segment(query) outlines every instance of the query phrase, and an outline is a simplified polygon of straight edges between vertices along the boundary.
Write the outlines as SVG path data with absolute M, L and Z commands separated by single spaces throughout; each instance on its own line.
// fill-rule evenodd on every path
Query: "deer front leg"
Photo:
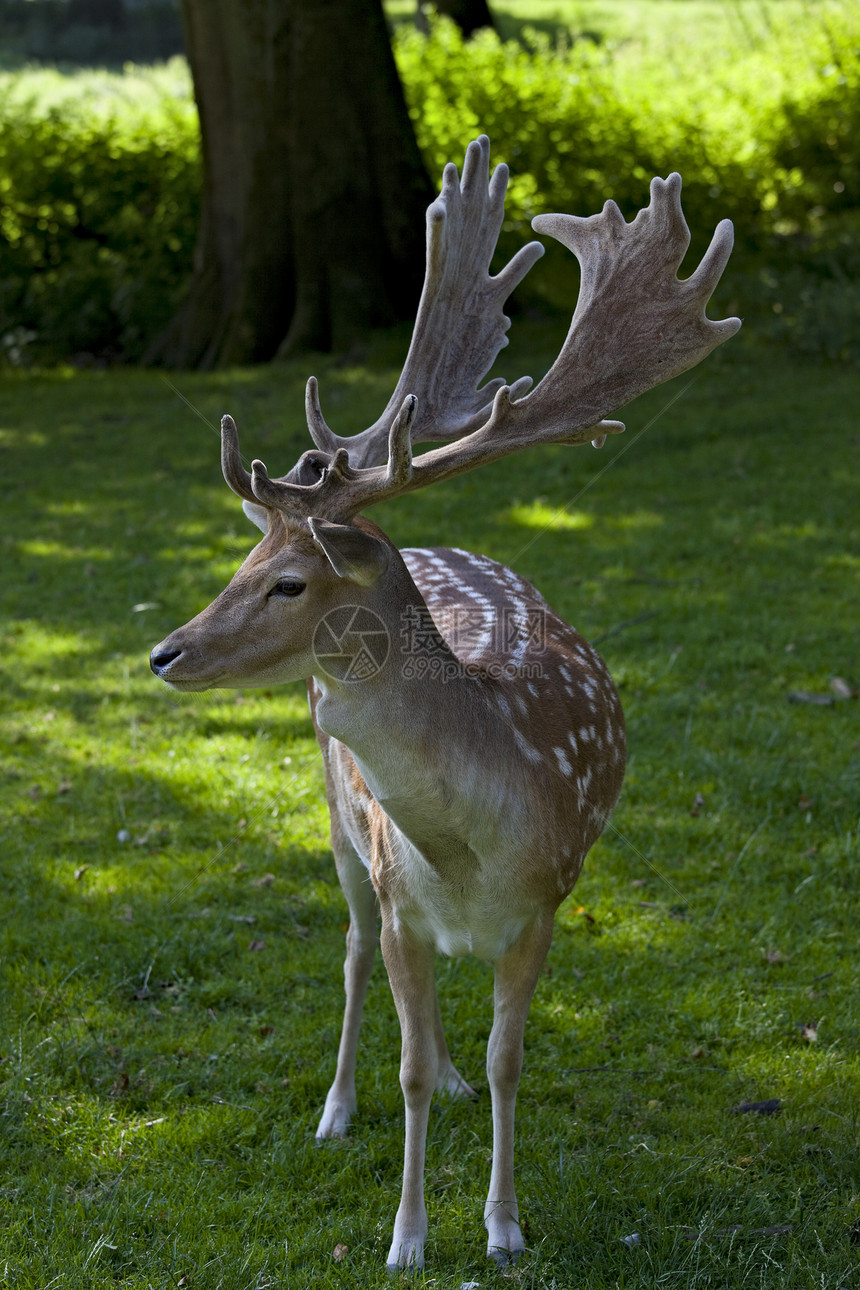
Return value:
M 494 1020 L 488 1046 L 487 1069 L 492 1099 L 493 1129 L 493 1151 L 491 1177 L 484 1215 L 488 1236 L 488 1255 L 501 1266 L 515 1259 L 524 1249 L 514 1185 L 514 1126 L 516 1097 L 523 1061 L 523 1036 L 532 996 L 552 938 L 552 917 L 546 915 L 527 927 L 514 944 L 495 964 L 494 1002 Z
M 346 939 L 346 954 L 344 976 L 346 1001 L 335 1078 L 327 1096 L 325 1106 L 316 1134 L 317 1141 L 332 1137 L 344 1137 L 356 1107 L 355 1074 L 358 1039 L 367 987 L 376 951 L 378 906 L 367 869 L 350 843 L 332 824 L 332 832 L 337 871 L 350 911 L 350 921 Z
M 438 1006 L 434 978 L 434 954 L 432 949 L 415 941 L 402 926 L 397 926 L 383 902 L 381 946 L 401 1027 L 402 1040 L 400 1078 L 405 1104 L 405 1139 L 403 1187 L 387 1262 L 389 1269 L 407 1268 L 418 1269 L 424 1267 L 424 1247 L 427 1231 L 427 1218 L 424 1200 L 424 1170 L 427 1124 L 431 1099 L 437 1083 L 439 1058 L 437 1035 Z

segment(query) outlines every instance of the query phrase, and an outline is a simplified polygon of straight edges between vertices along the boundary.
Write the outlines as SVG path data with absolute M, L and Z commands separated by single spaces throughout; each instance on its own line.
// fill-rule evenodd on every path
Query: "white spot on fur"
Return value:
M 521 752 L 530 760 L 534 762 L 539 762 L 543 760 L 541 754 L 531 745 L 527 741 L 519 730 L 514 729 L 514 735 L 516 743 Z

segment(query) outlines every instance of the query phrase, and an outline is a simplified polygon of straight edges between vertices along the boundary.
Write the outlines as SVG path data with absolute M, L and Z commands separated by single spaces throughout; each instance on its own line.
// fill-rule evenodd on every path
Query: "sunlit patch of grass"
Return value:
M 511 507 L 500 517 L 523 527 L 548 531 L 553 530 L 564 531 L 582 530 L 592 528 L 594 521 L 593 516 L 584 511 L 571 511 L 564 507 L 552 509 L 539 501 L 526 505 L 519 505 Z

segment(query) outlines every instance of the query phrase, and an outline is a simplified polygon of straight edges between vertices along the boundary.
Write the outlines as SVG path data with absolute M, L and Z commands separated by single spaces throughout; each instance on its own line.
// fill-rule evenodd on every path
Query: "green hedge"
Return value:
M 168 320 L 189 270 L 199 214 L 200 165 L 197 115 L 190 98 L 172 94 L 166 84 L 156 84 L 149 96 L 89 92 L 47 103 L 19 96 L 27 78 L 12 78 L 0 102 L 0 345 L 12 362 L 29 352 L 47 359 L 86 353 L 110 359 L 137 360 L 151 336 Z
M 504 239 L 510 247 L 522 240 L 531 215 L 551 208 L 590 214 L 612 195 L 628 215 L 645 202 L 649 177 L 677 168 L 684 175 L 684 206 L 696 235 L 694 251 L 722 215 L 734 218 L 739 240 L 737 267 L 755 263 L 754 302 L 783 339 L 833 358 L 855 357 L 860 343 L 850 335 L 855 312 L 853 280 L 860 269 L 860 18 L 847 6 L 809 7 L 800 33 L 796 9 L 768 27 L 767 38 L 738 42 L 702 64 L 684 47 L 660 54 L 585 39 L 573 41 L 526 32 L 522 42 L 502 42 L 490 31 L 466 43 L 452 22 L 434 21 L 427 36 L 404 24 L 395 34 L 395 51 L 419 141 L 433 176 L 481 129 L 492 137 L 495 158 L 508 160 L 513 170 Z M 146 77 L 138 68 L 70 98 L 32 73 L 6 79 L 0 102 L 0 350 L 11 362 L 81 353 L 135 361 L 170 314 L 190 267 L 198 216 L 199 164 L 197 124 L 186 71 L 175 63 Z

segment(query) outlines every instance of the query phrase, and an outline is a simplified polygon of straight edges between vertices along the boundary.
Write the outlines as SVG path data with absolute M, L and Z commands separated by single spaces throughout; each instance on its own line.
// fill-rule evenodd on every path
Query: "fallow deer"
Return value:
M 361 511 L 538 443 L 596 444 L 625 427 L 602 418 L 641 392 L 690 368 L 736 331 L 740 320 L 710 321 L 704 311 L 731 252 L 732 224 L 722 220 L 699 268 L 684 280 L 676 274 L 689 242 L 677 174 L 652 180 L 650 204 L 628 224 L 611 200 L 597 216 L 541 215 L 532 225 L 562 242 L 581 263 L 581 290 L 568 335 L 553 367 L 530 394 L 531 378 L 479 385 L 506 341 L 503 304 L 544 249 L 531 242 L 494 278 L 488 272 L 502 220 L 508 168 L 499 164 L 490 178 L 488 139 L 469 144 L 462 173 L 446 165 L 440 197 L 428 208 L 426 282 L 403 374 L 380 420 L 358 435 L 340 439 L 323 420 L 314 379 L 308 382 L 307 419 L 314 445 L 285 477 L 271 478 L 259 460 L 244 469 L 232 418 L 222 420 L 222 473 L 264 535 L 216 601 L 152 650 L 151 669 L 176 691 L 262 686 L 305 678 L 325 768 L 334 858 L 350 911 L 345 967 L 346 1006 L 336 1072 L 317 1131 L 319 1139 L 344 1135 L 355 1110 L 355 1059 L 361 1015 L 381 917 L 381 946 L 403 1034 L 400 1072 L 406 1123 L 403 1186 L 388 1259 L 390 1268 L 423 1266 L 427 1227 L 423 1183 L 426 1129 L 433 1091 L 472 1094 L 448 1055 L 436 993 L 433 955 L 475 955 L 494 964 L 495 1006 L 487 1056 L 493 1125 L 492 1170 L 484 1213 L 489 1255 L 504 1264 L 524 1250 L 513 1175 L 514 1115 L 527 1013 L 549 947 L 556 909 L 569 894 L 619 795 L 625 764 L 625 725 L 616 691 L 601 657 L 523 578 L 487 558 L 452 549 L 398 550 Z M 413 444 L 429 439 L 442 445 L 413 457 Z

